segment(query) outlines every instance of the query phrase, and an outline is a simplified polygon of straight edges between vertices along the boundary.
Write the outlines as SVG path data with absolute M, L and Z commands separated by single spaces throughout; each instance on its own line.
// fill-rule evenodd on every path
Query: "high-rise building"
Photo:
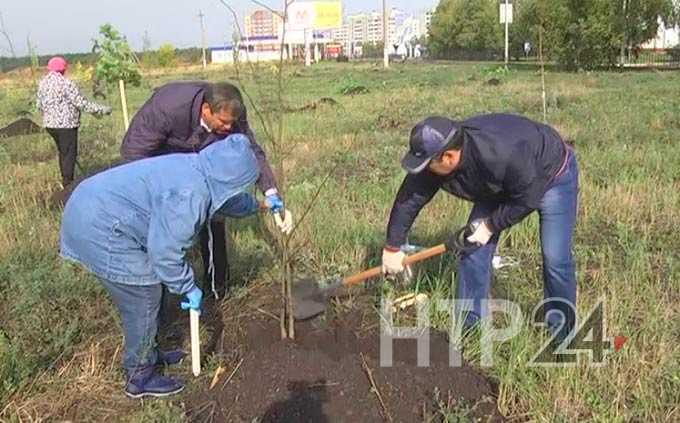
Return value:
M 365 42 L 368 38 L 368 16 L 363 13 L 347 17 L 350 23 L 350 37 L 351 41 L 356 42 Z
M 343 45 L 343 47 L 347 45 L 350 41 L 351 24 L 348 22 L 343 22 L 342 26 L 331 30 L 331 36 L 334 41 Z
M 244 24 L 245 37 L 270 36 L 279 36 L 282 26 L 282 19 L 279 15 L 275 14 L 268 10 L 257 10 L 246 16 L 245 15 Z
M 403 11 L 399 9 L 391 8 L 388 24 L 388 37 L 389 43 L 393 45 L 398 43 L 400 40 L 400 34 L 402 31 L 402 27 L 409 16 Z M 380 39 L 382 42 L 382 35 Z M 382 31 L 382 24 L 381 29 Z
M 431 24 L 432 18 L 435 11 L 435 9 L 434 9 L 427 11 L 421 15 L 420 20 L 420 26 L 421 26 L 420 30 L 421 30 L 423 35 L 429 35 Z
M 371 11 L 348 16 L 344 18 L 342 27 L 333 30 L 332 34 L 335 41 L 342 44 L 345 52 L 351 55 L 353 51 L 357 51 L 357 47 L 367 43 L 377 43 L 383 41 L 383 17 L 381 12 Z M 406 13 L 396 8 L 391 8 L 388 23 L 388 43 L 393 44 L 398 43 L 401 32 L 400 28 L 408 17 Z

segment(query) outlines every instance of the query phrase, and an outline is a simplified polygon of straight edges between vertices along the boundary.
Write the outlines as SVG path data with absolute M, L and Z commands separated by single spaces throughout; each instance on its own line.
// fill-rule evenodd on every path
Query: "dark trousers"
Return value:
M 214 271 L 215 289 L 221 299 L 225 295 L 227 281 L 229 277 L 228 262 L 226 248 L 226 237 L 225 222 L 221 220 L 214 220 L 209 223 L 212 234 L 212 244 Z M 205 271 L 205 284 L 203 287 L 204 295 L 212 295 L 212 290 L 211 284 L 213 275 L 210 272 L 210 238 L 206 224 L 199 233 L 203 263 Z
M 55 142 L 59 153 L 59 163 L 62 180 L 62 184 L 65 186 L 71 183 L 74 178 L 74 171 L 77 155 L 77 146 L 78 128 L 46 128 L 46 131 L 51 135 Z

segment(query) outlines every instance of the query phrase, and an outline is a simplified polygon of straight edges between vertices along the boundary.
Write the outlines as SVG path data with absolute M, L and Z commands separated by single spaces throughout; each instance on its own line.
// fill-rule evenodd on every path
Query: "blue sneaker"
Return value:
M 149 366 L 135 371 L 133 375 L 128 377 L 125 389 L 125 393 L 128 397 L 136 399 L 146 397 L 163 397 L 175 394 L 181 392 L 184 388 L 184 383 L 169 377 L 161 375 L 155 371 L 153 366 Z
M 159 350 L 156 365 L 172 365 L 180 363 L 187 354 L 183 350 L 179 349 L 169 350 L 165 351 Z

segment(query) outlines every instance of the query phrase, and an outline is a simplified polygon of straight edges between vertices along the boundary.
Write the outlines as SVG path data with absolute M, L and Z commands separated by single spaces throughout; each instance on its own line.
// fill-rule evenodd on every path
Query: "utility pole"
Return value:
M 384 68 L 389 68 L 389 62 L 388 35 L 389 19 L 387 7 L 387 0 L 382 0 L 383 10 L 383 31 L 384 53 Z
M 147 53 L 151 48 L 151 44 L 147 30 L 145 30 L 144 33 L 142 43 L 142 51 L 143 53 Z
M 200 21 L 201 33 L 202 56 L 202 64 L 203 70 L 205 70 L 207 66 L 205 40 L 205 35 L 204 20 L 203 22 L 204 15 L 200 9 L 199 12 L 198 16 Z
M 505 0 L 504 18 L 505 28 L 505 65 L 507 68 L 509 61 L 509 19 L 508 14 L 509 4 L 508 0 Z
M 622 26 L 624 29 L 624 39 L 621 44 L 620 49 L 620 66 L 623 67 L 626 62 L 625 58 L 626 46 L 626 39 L 625 35 L 626 21 L 627 21 L 626 17 L 627 1 L 623 0 L 622 3 L 622 16 L 621 18 Z

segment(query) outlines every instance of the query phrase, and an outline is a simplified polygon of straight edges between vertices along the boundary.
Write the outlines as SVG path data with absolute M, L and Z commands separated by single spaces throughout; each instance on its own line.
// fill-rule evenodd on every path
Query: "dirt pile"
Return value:
M 12 122 L 6 126 L 0 128 L 0 138 L 8 138 L 17 136 L 28 135 L 38 133 L 42 131 L 42 128 L 36 124 L 31 120 L 27 118 L 21 118 L 17 120 Z
M 454 409 L 459 415 L 483 421 L 502 421 L 495 404 L 494 388 L 489 380 L 471 367 L 448 367 L 448 343 L 442 335 L 430 333 L 430 367 L 417 367 L 416 340 L 395 340 L 393 346 L 393 367 L 380 367 L 380 348 L 379 325 L 377 318 L 349 314 L 328 320 L 318 319 L 296 325 L 296 338 L 295 342 L 279 340 L 279 323 L 272 318 L 256 315 L 239 324 L 242 353 L 213 389 L 193 392 L 188 399 L 187 412 L 191 421 L 251 422 L 257 417 L 262 422 L 365 422 L 391 421 L 400 422 L 443 421 L 440 411 L 444 408 Z

